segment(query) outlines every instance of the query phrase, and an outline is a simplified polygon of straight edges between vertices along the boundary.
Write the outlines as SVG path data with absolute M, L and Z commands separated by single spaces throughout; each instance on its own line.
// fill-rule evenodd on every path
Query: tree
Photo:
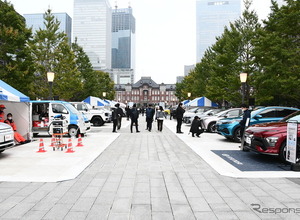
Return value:
M 90 91 L 95 93 L 92 94 L 95 94 L 96 97 L 102 97 L 102 93 L 105 92 L 106 92 L 106 98 L 110 100 L 113 100 L 115 96 L 114 83 L 111 79 L 108 73 L 100 71 L 94 71 L 94 80 L 96 81 L 98 88 L 97 90 Z
M 25 19 L 15 11 L 13 6 L 6 1 L 0 1 L 0 68 L 0 73 L 1 79 L 15 88 L 27 95 L 30 96 L 32 95 L 33 86 L 34 68 L 31 55 L 28 47 L 28 43 L 31 37 L 31 29 L 26 28 Z
M 45 98 L 49 96 L 49 87 L 47 79 L 47 72 L 51 71 L 55 73 L 55 76 L 53 84 L 53 94 L 57 96 L 61 99 L 70 100 L 77 100 L 76 96 L 82 89 L 80 73 L 77 69 L 75 61 L 75 56 L 68 42 L 66 34 L 62 32 L 59 32 L 59 22 L 52 14 L 49 8 L 45 13 L 45 29 L 39 29 L 34 35 L 33 41 L 30 45 L 33 56 L 36 66 L 35 79 L 34 83 L 38 90 L 35 90 L 35 96 Z
M 299 87 L 300 79 L 300 56 L 299 52 L 300 44 L 300 22 L 300 1 L 286 0 L 286 4 L 279 8 L 276 2 L 272 0 L 272 11 L 268 18 L 268 20 L 264 21 L 265 27 L 258 33 L 260 34 L 258 38 L 255 42 L 256 61 L 260 70 L 255 75 L 255 88 L 257 91 L 257 100 L 259 104 L 272 105 L 277 105 L 300 106 L 300 91 Z

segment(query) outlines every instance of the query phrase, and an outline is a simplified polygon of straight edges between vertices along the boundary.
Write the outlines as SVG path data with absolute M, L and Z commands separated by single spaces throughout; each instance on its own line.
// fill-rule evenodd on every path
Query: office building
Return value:
M 131 7 L 119 9 L 118 10 L 117 5 L 112 12 L 112 69 L 111 73 L 113 73 L 113 77 L 114 82 L 118 84 L 127 83 L 134 83 L 135 55 L 135 19 L 132 13 L 132 9 Z
M 215 43 L 216 37 L 222 34 L 225 26 L 239 18 L 242 12 L 242 0 L 197 0 L 196 3 L 196 56 L 197 62 L 200 62 L 206 50 Z
M 185 65 L 184 68 L 184 76 L 190 75 L 188 74 L 195 69 L 196 65 Z
M 73 40 L 77 39 L 77 42 L 83 49 L 88 56 L 92 65 L 95 70 L 99 70 L 106 71 L 107 69 L 111 69 L 111 38 L 112 34 L 111 30 L 112 20 L 112 10 L 108 0 L 74 0 L 73 30 Z
M 26 25 L 28 28 L 32 28 L 33 33 L 34 33 L 41 28 L 41 29 L 45 29 L 45 25 L 44 22 L 45 22 L 44 18 L 45 14 L 43 13 L 37 13 L 33 14 L 25 14 L 23 15 L 26 20 Z M 66 36 L 67 34 L 69 44 L 71 44 L 72 22 L 72 20 L 70 16 L 66 13 L 52 13 L 55 18 L 60 22 L 59 31 L 62 32 L 66 33 Z

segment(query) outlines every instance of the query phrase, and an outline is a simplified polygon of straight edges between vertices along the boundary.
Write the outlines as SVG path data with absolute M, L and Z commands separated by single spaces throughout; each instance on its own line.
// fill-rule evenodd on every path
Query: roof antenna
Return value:
M 115 9 L 117 9 L 118 8 L 117 3 L 117 1 L 115 1 Z
M 129 0 L 128 4 L 128 8 L 131 8 L 131 2 Z

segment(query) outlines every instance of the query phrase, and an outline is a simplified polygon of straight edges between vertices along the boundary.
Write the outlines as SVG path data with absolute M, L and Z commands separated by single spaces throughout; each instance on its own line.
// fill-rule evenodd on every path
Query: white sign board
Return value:
M 286 144 L 287 148 L 286 153 L 286 157 L 287 161 L 291 162 L 292 163 L 296 163 L 296 159 L 297 145 L 297 130 L 298 126 L 297 122 L 288 122 L 287 127 L 287 142 Z

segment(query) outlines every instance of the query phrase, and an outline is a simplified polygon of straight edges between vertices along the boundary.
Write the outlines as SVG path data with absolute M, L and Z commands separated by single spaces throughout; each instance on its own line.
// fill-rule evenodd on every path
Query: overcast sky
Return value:
M 135 81 L 139 80 L 141 76 L 151 76 L 154 81 L 158 83 L 176 83 L 176 76 L 182 76 L 184 73 L 184 65 L 191 65 L 196 63 L 196 39 L 195 35 L 196 31 L 195 12 L 196 0 L 117 0 L 110 0 L 110 3 L 113 8 L 117 4 L 119 8 L 127 8 L 129 1 L 133 10 L 133 14 L 136 19 L 136 76 Z M 50 7 L 53 12 L 66 12 L 73 18 L 73 0 L 10 0 L 19 14 L 34 13 L 44 13 Z M 253 2 L 257 12 L 262 18 L 266 17 L 269 11 L 270 0 L 254 0 Z

